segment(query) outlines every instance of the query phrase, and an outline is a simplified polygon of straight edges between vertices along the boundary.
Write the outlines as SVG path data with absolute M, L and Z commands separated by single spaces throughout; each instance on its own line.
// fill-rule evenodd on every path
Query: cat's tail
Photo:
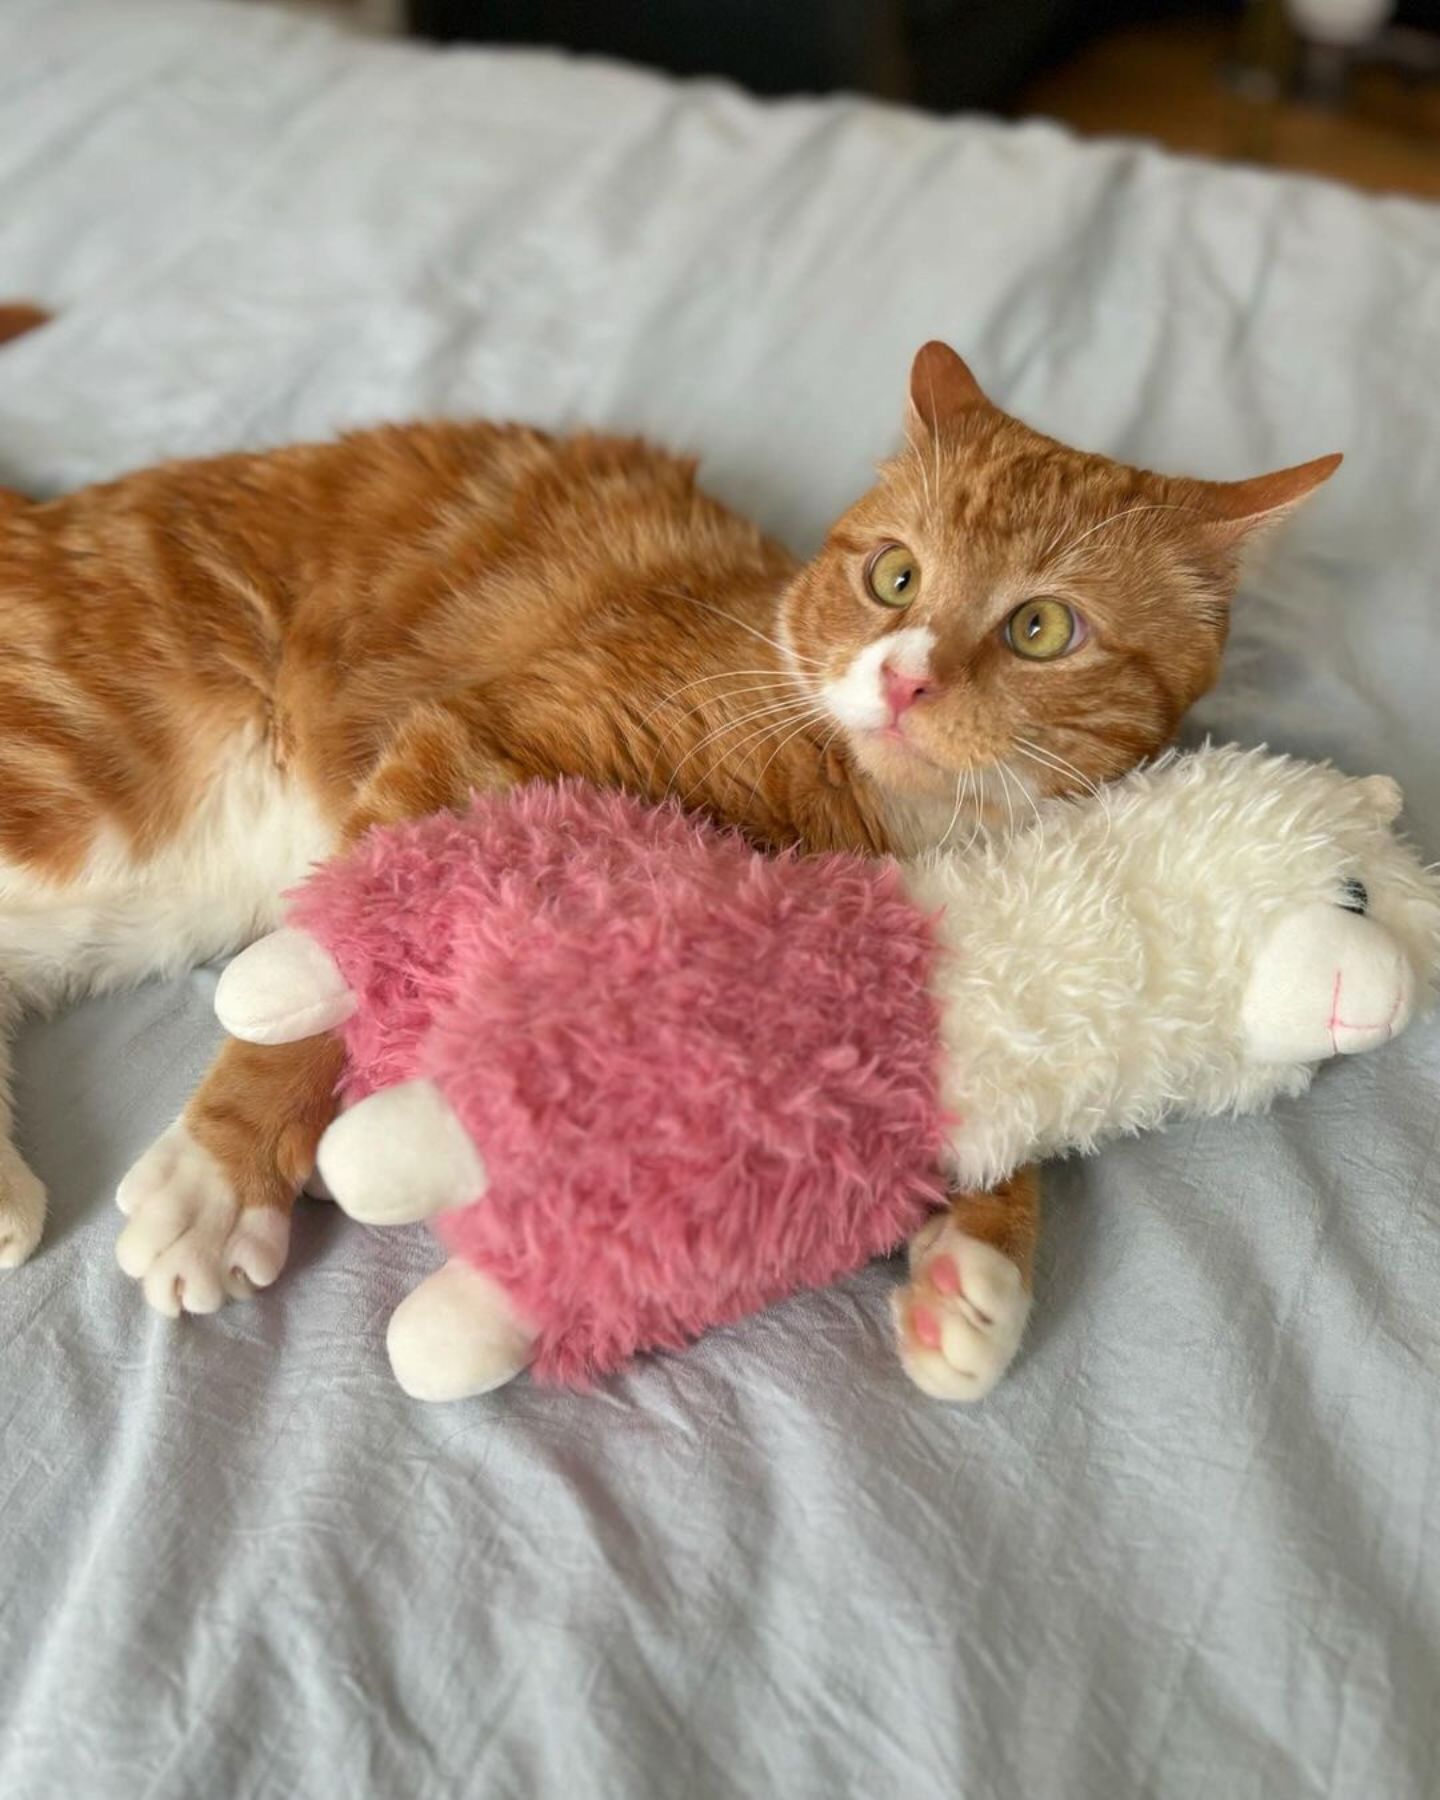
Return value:
M 0 344 L 6 343 L 49 322 L 52 316 L 42 308 L 30 302 L 17 301 L 9 302 L 0 301 Z
M 20 301 L 8 302 L 0 301 L 0 346 L 50 322 L 51 314 L 33 303 Z M 17 508 L 30 504 L 29 498 L 13 488 L 0 484 L 0 517 Z

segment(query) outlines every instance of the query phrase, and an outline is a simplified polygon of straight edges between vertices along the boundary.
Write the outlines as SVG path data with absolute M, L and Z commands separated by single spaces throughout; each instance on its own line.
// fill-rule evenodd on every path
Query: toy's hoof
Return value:
M 489 1278 L 462 1261 L 451 1260 L 409 1295 L 392 1316 L 386 1336 L 391 1366 L 402 1389 L 413 1398 L 431 1403 L 469 1398 L 502 1386 L 527 1366 L 533 1355 L 533 1335 L 518 1322 L 503 1291 Z
M 926 1393 L 945 1400 L 976 1401 L 989 1393 L 1009 1366 L 1018 1349 L 1031 1306 L 1017 1265 L 993 1247 L 964 1233 L 943 1216 L 919 1235 L 912 1256 L 912 1281 L 895 1296 L 894 1306 L 901 1361 L 909 1377 Z
M 414 1222 L 481 1197 L 487 1186 L 486 1170 L 465 1129 L 437 1088 L 427 1080 L 413 1080 L 379 1091 L 340 1116 L 323 1135 L 317 1153 L 318 1172 L 338 1205 L 359 1222 L 380 1225 Z
M 236 956 L 219 977 L 214 1006 L 222 1027 L 235 1038 L 258 1044 L 288 1043 L 334 1029 L 352 1015 L 357 1001 L 331 957 L 310 934 L 286 927 L 258 941 Z

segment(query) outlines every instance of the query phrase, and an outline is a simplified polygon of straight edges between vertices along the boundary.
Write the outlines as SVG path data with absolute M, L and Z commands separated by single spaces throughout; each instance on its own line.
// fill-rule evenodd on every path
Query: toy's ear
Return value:
M 974 409 L 988 407 L 990 403 L 963 359 L 949 345 L 933 339 L 921 347 L 913 361 L 909 381 L 906 426 L 907 434 L 913 444 L 925 443 Z
M 1404 805 L 1404 796 L 1399 784 L 1389 776 L 1376 775 L 1359 779 L 1356 785 L 1383 823 L 1389 825 L 1399 817 Z
M 346 1213 L 364 1224 L 385 1225 L 414 1222 L 482 1197 L 488 1185 L 486 1169 L 466 1129 L 438 1088 L 428 1080 L 414 1079 L 381 1090 L 356 1104 L 332 1123 L 319 1142 L 317 1166 L 334 1200 Z
M 286 926 L 242 951 L 222 973 L 216 990 L 215 1009 L 221 1025 L 229 1034 L 246 1042 L 274 1045 L 314 1036 L 335 1028 L 351 1016 L 358 1002 L 329 953 L 309 934 Z

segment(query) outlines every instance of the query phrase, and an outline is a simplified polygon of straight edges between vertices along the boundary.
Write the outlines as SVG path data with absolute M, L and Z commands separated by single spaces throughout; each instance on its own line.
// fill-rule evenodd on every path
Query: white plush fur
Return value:
M 1339 963 L 1354 960 L 1359 1020 L 1391 1017 L 1386 1037 L 1433 988 L 1440 954 L 1440 886 L 1390 828 L 1396 794 L 1392 783 L 1349 779 L 1334 770 L 1260 752 L 1213 747 L 1137 770 L 1094 801 L 1049 803 L 1036 826 L 971 853 L 922 857 L 904 869 L 911 894 L 938 917 L 945 1101 L 959 1120 L 951 1135 L 953 1174 L 961 1187 L 983 1188 L 1025 1162 L 1158 1125 L 1171 1115 L 1253 1111 L 1307 1086 L 1316 1061 L 1344 1047 L 1323 1030 L 1262 1043 L 1256 1021 L 1288 1003 L 1324 1025 Z M 1278 932 L 1307 947 L 1278 985 L 1261 956 Z M 1341 911 L 1346 879 L 1360 878 L 1370 893 L 1368 918 Z M 1335 939 L 1317 932 L 1315 919 L 1334 914 Z
M 962 1188 L 983 1188 L 1033 1159 L 1161 1124 L 1169 1115 L 1251 1111 L 1304 1089 L 1320 1059 L 1386 1042 L 1432 994 L 1440 964 L 1440 886 L 1390 828 L 1401 798 L 1387 779 L 1352 780 L 1332 770 L 1258 752 L 1210 748 L 1136 772 L 1095 800 L 1047 803 L 1033 827 L 973 849 L 933 853 L 901 866 L 910 894 L 936 918 L 943 1098 L 953 1117 L 950 1173 Z M 372 1223 L 418 1218 L 483 1191 L 484 1168 L 455 1116 L 427 1082 L 409 1082 L 370 1097 L 330 1128 L 321 1147 L 322 1172 L 345 1210 Z M 948 1400 L 976 1401 L 991 1390 L 1017 1352 L 1031 1301 L 1012 1261 L 940 1215 L 916 1239 L 911 1252 L 933 1341 L 901 1331 L 903 1365 L 922 1390 Z M 403 1303 L 389 1329 L 390 1356 L 403 1387 L 418 1399 L 452 1399 L 500 1385 L 528 1361 L 530 1339 L 483 1276 L 451 1262 Z M 299 956 L 281 933 L 249 950 L 221 994 L 226 1027 L 271 1043 L 295 1035 L 309 1009 L 333 1003 L 341 977 L 322 951 Z M 1366 916 L 1345 909 L 1347 883 L 1360 880 L 1369 894 Z

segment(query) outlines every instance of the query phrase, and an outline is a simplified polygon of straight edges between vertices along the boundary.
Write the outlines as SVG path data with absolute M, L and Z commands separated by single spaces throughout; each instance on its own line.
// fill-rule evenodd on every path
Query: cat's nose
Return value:
M 881 670 L 882 692 L 891 714 L 891 725 L 896 724 L 911 705 L 934 691 L 934 677 L 898 671 L 886 663 Z

